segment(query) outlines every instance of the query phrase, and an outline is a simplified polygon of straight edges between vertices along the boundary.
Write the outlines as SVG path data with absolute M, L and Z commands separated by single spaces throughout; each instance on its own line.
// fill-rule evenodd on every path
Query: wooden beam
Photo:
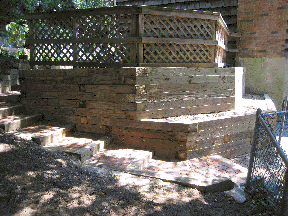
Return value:
M 242 36 L 242 33 L 231 32 L 229 35 L 231 37 L 238 37 L 238 38 Z

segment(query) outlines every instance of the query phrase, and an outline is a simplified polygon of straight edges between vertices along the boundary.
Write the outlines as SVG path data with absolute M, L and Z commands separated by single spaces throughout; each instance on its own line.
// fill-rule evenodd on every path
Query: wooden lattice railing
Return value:
M 214 67 L 223 66 L 225 61 L 228 32 L 227 26 L 219 13 L 204 12 L 153 7 L 139 6 L 115 7 L 60 12 L 29 14 L 25 16 L 29 23 L 29 37 L 25 43 L 30 49 L 30 63 L 32 66 L 37 65 L 67 65 L 81 67 L 104 67 L 127 66 L 181 66 Z

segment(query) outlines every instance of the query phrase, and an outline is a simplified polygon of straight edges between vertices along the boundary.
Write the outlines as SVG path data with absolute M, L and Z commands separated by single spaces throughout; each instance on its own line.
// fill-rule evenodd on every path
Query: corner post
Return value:
M 259 118 L 261 113 L 262 112 L 260 108 L 258 108 L 256 114 L 256 119 L 254 133 L 253 141 L 251 149 L 251 154 L 249 163 L 248 172 L 247 176 L 246 183 L 245 187 L 247 188 L 250 184 L 252 172 L 252 168 L 254 161 L 254 160 L 256 153 L 256 145 L 258 137 L 258 135 L 260 124 Z

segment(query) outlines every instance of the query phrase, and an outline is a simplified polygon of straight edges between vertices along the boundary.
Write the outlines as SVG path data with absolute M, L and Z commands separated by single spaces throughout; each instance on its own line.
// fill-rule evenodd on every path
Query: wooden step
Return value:
M 23 114 L 25 111 L 24 106 L 20 104 L 18 105 L 13 105 L 5 102 L 1 102 L 3 103 L 0 103 L 0 119 L 5 118 L 5 117 L 14 115 Z
M 105 141 L 106 139 L 107 141 L 107 137 L 105 137 L 96 141 L 91 140 L 93 139 L 80 138 L 70 137 L 66 137 L 61 140 L 57 142 L 54 142 L 44 146 L 43 147 L 49 150 L 57 151 L 66 153 L 75 156 L 82 162 L 83 162 L 89 159 L 104 149 Z
M 11 92 L 1 93 L 0 94 L 0 102 L 9 102 L 13 103 L 20 102 L 20 98 L 21 94 L 20 91 L 9 91 Z
M 35 142 L 42 146 L 47 145 L 48 145 L 51 143 L 56 142 L 63 139 L 64 138 L 72 131 L 74 130 L 75 126 L 76 125 L 70 124 L 69 125 L 61 126 L 48 126 L 42 125 L 37 132 L 33 134 L 32 139 Z
M 9 132 L 17 137 L 28 140 L 32 140 L 38 144 L 43 146 L 53 142 L 55 142 L 62 139 L 70 133 L 70 131 L 74 130 L 75 126 L 75 125 L 71 124 L 65 125 L 57 123 L 44 122 L 40 122 L 40 123 L 27 127 L 19 129 L 19 130 L 11 132 Z
M 14 131 L 16 130 L 30 126 L 33 124 L 38 123 L 43 119 L 43 115 L 39 114 L 35 114 L 37 115 L 26 115 L 28 116 L 22 115 L 18 115 L 8 116 L 0 120 L 0 128 L 4 130 L 6 132 Z

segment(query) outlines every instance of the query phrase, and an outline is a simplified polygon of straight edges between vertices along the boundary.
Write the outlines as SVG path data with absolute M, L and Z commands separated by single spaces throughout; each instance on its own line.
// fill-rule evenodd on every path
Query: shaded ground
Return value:
M 206 194 L 202 194 L 197 190 L 185 187 L 155 179 L 142 177 L 138 177 L 123 173 L 110 171 L 92 172 L 88 168 L 82 167 L 70 157 L 61 155 L 44 150 L 32 142 L 16 139 L 12 136 L 1 134 L 0 140 L 0 215 L 119 215 L 234 215 L 251 215 L 251 208 L 248 202 L 241 204 L 236 203 L 232 198 L 226 197 L 223 192 Z

